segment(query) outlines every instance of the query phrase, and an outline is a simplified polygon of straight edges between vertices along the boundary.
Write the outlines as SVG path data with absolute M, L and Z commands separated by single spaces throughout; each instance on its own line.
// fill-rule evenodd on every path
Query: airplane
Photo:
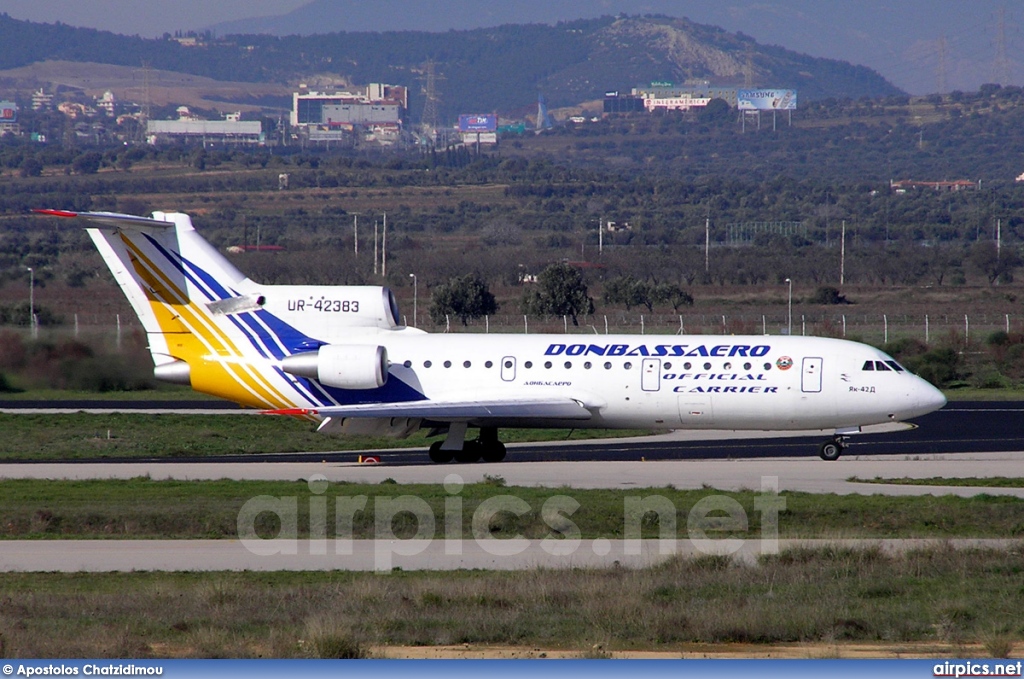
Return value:
M 156 377 L 272 414 L 291 415 L 317 422 L 320 432 L 405 437 L 424 427 L 445 437 L 429 445 L 429 459 L 436 463 L 499 462 L 507 453 L 497 434 L 500 428 L 626 428 L 659 430 L 700 429 L 788 432 L 818 429 L 835 432 L 819 447 L 822 460 L 838 460 L 850 436 L 868 425 L 904 421 L 944 407 L 944 394 L 875 347 L 846 340 L 805 336 L 432 334 L 403 325 L 393 291 L 381 286 L 262 285 L 246 277 L 196 231 L 188 214 L 156 211 L 149 217 L 103 212 L 77 212 L 43 209 L 38 214 L 80 219 L 145 329 Z M 480 430 L 477 439 L 466 438 L 470 427 Z

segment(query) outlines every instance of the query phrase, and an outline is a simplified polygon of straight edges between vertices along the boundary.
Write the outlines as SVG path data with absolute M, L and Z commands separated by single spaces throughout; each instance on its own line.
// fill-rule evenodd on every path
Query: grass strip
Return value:
M 316 433 L 314 423 L 289 417 L 253 415 L 101 414 L 0 414 L 0 462 L 18 460 L 68 460 L 122 458 L 210 457 L 241 454 L 340 451 L 391 448 L 427 448 L 432 440 L 422 431 L 406 439 L 360 436 L 330 436 Z M 651 433 L 638 430 L 511 429 L 501 432 L 505 442 L 541 441 L 625 437 Z
M 1004 488 L 1024 488 L 1024 477 L 995 477 L 981 478 L 977 477 L 963 478 L 932 477 L 928 478 L 912 478 L 908 477 L 896 478 L 888 478 L 876 477 L 872 479 L 864 479 L 854 476 L 847 478 L 848 482 L 861 483 L 924 486 L 979 487 Z
M 745 565 L 720 556 L 676 559 L 650 569 L 422 572 L 376 574 L 340 572 L 60 574 L 6 574 L 0 581 L 0 641 L 6 657 L 131 658 L 154 657 L 366 657 L 383 645 L 500 645 L 528 649 L 547 648 L 612 651 L 626 649 L 683 650 L 687 644 L 716 643 L 762 644 L 825 641 L 941 642 L 955 658 L 966 643 L 983 642 L 988 653 L 1000 658 L 1022 633 L 1024 555 L 1019 551 L 926 549 L 891 557 L 876 549 L 824 548 L 792 550 Z
M 579 489 L 506 486 L 498 476 L 485 483 L 468 484 L 451 494 L 442 485 L 381 483 L 375 485 L 336 483 L 315 495 L 307 482 L 257 481 L 177 481 L 152 479 L 65 481 L 18 479 L 0 481 L 0 539 L 119 538 L 157 539 L 238 538 L 239 514 L 246 506 L 258 537 L 308 537 L 311 499 L 326 498 L 327 537 L 334 538 L 351 523 L 354 538 L 374 538 L 376 513 L 384 511 L 397 538 L 432 537 L 421 530 L 416 513 L 432 515 L 436 538 L 444 537 L 447 516 L 461 516 L 463 538 L 474 538 L 474 529 L 499 539 L 521 535 L 533 540 L 579 533 L 581 539 L 628 537 L 628 527 L 638 527 L 642 537 L 655 538 L 662 534 L 686 537 L 697 527 L 711 537 L 761 537 L 762 522 L 771 516 L 761 509 L 767 496 L 751 491 L 727 492 L 711 489 L 681 490 L 670 487 L 651 489 Z M 786 492 L 777 497 L 786 504 L 778 515 L 779 535 L 788 538 L 1024 538 L 1024 499 L 982 494 L 969 498 L 953 496 L 820 495 Z M 298 514 L 294 527 L 274 511 L 253 511 L 271 507 L 266 498 L 293 499 Z M 515 510 L 488 511 L 498 501 L 520 503 Z M 359 512 L 343 508 L 351 498 L 366 498 Z M 746 517 L 745 531 L 727 523 L 730 515 Z M 474 514 L 487 502 L 474 527 Z

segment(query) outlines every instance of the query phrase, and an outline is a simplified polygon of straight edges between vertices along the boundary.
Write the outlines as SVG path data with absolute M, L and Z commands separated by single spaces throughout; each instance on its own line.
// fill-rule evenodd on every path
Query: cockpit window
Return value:
M 902 373 L 906 371 L 906 369 L 895 361 L 890 359 L 882 361 L 872 360 L 866 360 L 863 365 L 862 371 L 882 371 Z

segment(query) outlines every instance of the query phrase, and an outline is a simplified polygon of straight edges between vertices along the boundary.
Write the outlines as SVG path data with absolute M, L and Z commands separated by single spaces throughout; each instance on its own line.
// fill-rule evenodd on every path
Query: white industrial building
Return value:
M 181 142 L 200 142 L 204 145 L 235 144 L 252 145 L 264 143 L 265 139 L 262 130 L 262 124 L 258 121 L 245 121 L 233 120 L 213 121 L 189 119 L 182 119 L 173 121 L 151 120 L 147 122 L 147 141 L 151 144 L 157 144 Z

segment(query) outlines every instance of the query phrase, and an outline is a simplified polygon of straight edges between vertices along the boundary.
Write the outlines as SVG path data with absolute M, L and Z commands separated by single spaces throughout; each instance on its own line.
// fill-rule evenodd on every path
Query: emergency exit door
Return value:
M 822 369 L 823 359 L 819 357 L 804 357 L 802 364 L 802 391 L 806 393 L 820 393 L 822 390 Z
M 660 391 L 660 383 L 661 359 L 645 358 L 642 362 L 642 368 L 641 387 L 643 391 Z

